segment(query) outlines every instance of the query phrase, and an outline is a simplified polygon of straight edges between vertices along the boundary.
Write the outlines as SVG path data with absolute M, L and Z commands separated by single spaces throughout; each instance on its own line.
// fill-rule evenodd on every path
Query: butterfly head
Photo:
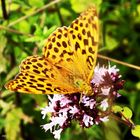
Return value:
M 74 82 L 76 87 L 80 89 L 81 92 L 82 90 L 83 94 L 89 95 L 89 96 L 93 94 L 93 91 L 91 86 L 83 80 L 81 79 L 76 79 L 75 82 Z

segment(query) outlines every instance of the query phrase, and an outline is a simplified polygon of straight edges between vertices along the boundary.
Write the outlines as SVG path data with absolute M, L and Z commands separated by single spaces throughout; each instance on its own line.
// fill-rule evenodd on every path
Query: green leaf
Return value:
M 17 27 L 20 29 L 17 29 L 21 32 L 28 33 L 30 33 L 30 27 L 29 23 L 25 20 L 23 20 L 19 22 L 19 26 Z
M 32 14 L 36 9 L 36 7 L 30 7 L 28 10 L 27 7 L 24 7 L 22 10 L 22 12 L 26 15 Z M 28 20 L 29 20 L 29 19 L 28 18 Z M 30 23 L 30 22 L 29 21 L 29 23 Z
M 111 140 L 109 139 L 116 140 L 121 140 L 120 136 L 121 134 L 121 132 L 118 125 L 116 121 L 112 119 L 111 118 L 108 122 L 104 123 L 104 127 L 103 128 L 104 130 L 104 134 L 105 138 L 103 139 L 107 140 Z
M 94 4 L 97 6 L 100 4 L 101 4 L 102 0 L 95 0 L 97 1 L 91 0 L 71 0 L 70 3 L 71 1 L 72 8 L 74 11 L 78 13 L 83 11 L 89 7 L 90 6 Z
M 130 119 L 131 119 L 133 114 L 131 110 L 132 109 L 130 109 L 127 107 L 123 107 L 116 105 L 112 107 L 112 111 L 115 113 L 122 113 L 123 115 L 122 119 L 127 119 L 125 118 Z
M 13 101 L 8 102 L 8 103 L 2 100 L 0 100 L 0 109 L 3 109 L 1 111 L 1 115 L 4 116 L 8 111 L 14 107 L 13 102 Z
M 10 11 L 15 11 L 19 9 L 20 7 L 20 5 L 13 2 L 10 4 Z
M 15 67 L 10 71 L 6 77 L 5 81 L 6 80 L 7 81 L 16 75 L 19 70 L 19 67 L 17 66 Z
M 43 1 L 39 0 L 30 0 L 28 1 L 30 5 L 35 7 L 39 7 L 43 6 L 44 2 L 43 4 Z
M 132 130 L 131 128 L 131 132 L 133 136 L 140 138 L 140 125 L 136 125 Z
M 130 109 L 127 107 L 123 107 L 122 114 L 123 114 L 125 118 L 130 119 L 131 119 L 133 114 L 131 110 L 132 109 Z
M 86 8 L 87 3 L 88 5 L 88 1 L 82 0 L 71 0 L 70 3 L 71 1 L 72 8 L 75 12 L 79 13 L 85 10 Z
M 20 127 L 21 115 L 23 114 L 21 109 L 19 108 L 15 108 L 13 109 L 9 112 L 8 112 L 5 120 L 5 122 L 6 120 L 5 125 L 6 139 L 9 140 L 23 140 L 21 136 Z
M 62 7 L 61 9 L 60 7 L 60 13 L 63 13 L 64 16 L 71 16 L 71 14 L 69 10 Z
M 37 105 L 42 106 L 43 102 L 44 104 L 46 100 L 46 97 L 42 95 L 35 95 L 33 94 L 31 95 L 34 100 L 36 101 Z
M 13 94 L 13 92 L 9 90 L 4 90 L 1 95 L 1 98 L 4 98 L 9 96 Z
M 140 83 L 139 81 L 136 85 L 136 87 L 139 91 L 140 89 Z
M 34 34 L 37 36 L 41 35 L 40 36 L 43 34 L 42 33 L 42 29 L 38 24 L 34 24 L 35 28 L 35 30 Z
M 112 50 L 113 50 L 117 47 L 118 43 L 119 42 L 115 41 L 117 40 L 112 37 L 108 35 L 106 35 L 106 45 L 107 49 L 111 51 Z
M 43 40 L 42 39 L 42 37 L 40 36 L 34 36 L 29 38 L 28 38 L 24 41 L 29 42 L 35 42 Z
M 121 112 L 122 111 L 122 107 L 117 105 L 115 105 L 112 107 L 112 111 L 115 113 Z
M 6 72 L 6 62 L 7 62 L 3 55 L 3 52 L 6 46 L 7 42 L 7 41 L 6 37 L 1 34 L 0 35 L 0 74 L 2 72 Z
M 4 118 L 0 118 L 0 132 L 1 134 L 1 130 L 5 125 L 5 119 Z
M 45 26 L 43 29 L 43 36 L 44 34 L 46 38 L 47 37 L 52 33 L 54 33 L 52 32 L 56 30 L 57 26 L 53 25 L 55 26 L 53 26 L 50 28 L 49 29 Z

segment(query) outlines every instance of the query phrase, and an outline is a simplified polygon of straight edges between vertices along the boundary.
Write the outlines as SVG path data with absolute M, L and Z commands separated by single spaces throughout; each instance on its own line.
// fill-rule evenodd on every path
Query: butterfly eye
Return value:
M 77 80 L 75 82 L 76 87 L 80 87 L 81 83 L 81 81 Z
M 79 88 L 83 87 L 85 85 L 83 81 L 81 79 L 77 79 L 75 82 L 75 86 Z

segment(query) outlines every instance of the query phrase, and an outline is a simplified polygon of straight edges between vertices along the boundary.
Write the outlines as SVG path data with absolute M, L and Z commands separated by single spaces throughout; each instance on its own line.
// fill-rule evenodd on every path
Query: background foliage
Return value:
M 43 44 L 45 39 L 58 27 L 63 25 L 67 26 L 84 10 L 92 3 L 96 4 L 100 14 L 100 49 L 99 53 L 126 62 L 136 65 L 140 65 L 140 0 L 65 0 L 58 0 L 54 1 L 42 0 L 21 0 L 23 1 L 15 0 L 5 0 L 6 8 L 6 10 L 3 14 L 4 8 L 2 11 L 2 3 L 4 0 L 1 0 L 0 19 L 0 139 L 15 140 L 49 140 L 53 139 L 52 135 L 48 132 L 46 133 L 41 129 L 40 125 L 45 123 L 47 120 L 41 120 L 40 107 L 47 105 L 47 99 L 45 95 L 29 95 L 14 93 L 5 89 L 4 84 L 11 79 L 18 73 L 19 65 L 23 59 L 30 55 L 37 54 L 41 54 Z M 72 140 L 71 139 L 77 140 L 81 139 L 86 140 L 110 140 L 110 138 L 114 140 L 138 140 L 130 134 L 130 130 L 127 126 L 113 119 L 107 123 L 87 129 L 83 130 L 75 123 L 63 133 L 62 139 Z M 140 73 L 137 69 L 132 69 L 126 66 L 111 62 L 111 64 L 117 65 L 123 78 L 126 82 L 124 89 L 120 92 L 123 96 L 116 100 L 117 104 L 125 105 L 131 108 L 134 112 L 133 119 L 134 123 L 140 124 L 140 80 Z M 48 4 L 49 4 L 47 8 L 33 15 L 29 15 Z M 25 15 L 26 19 L 19 19 Z

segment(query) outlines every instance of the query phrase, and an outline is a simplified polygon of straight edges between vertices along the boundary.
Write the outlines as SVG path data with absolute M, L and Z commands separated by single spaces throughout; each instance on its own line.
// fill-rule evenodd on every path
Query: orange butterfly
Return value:
M 20 71 L 18 75 L 12 80 L 6 84 L 6 88 L 10 90 L 15 91 L 26 93 L 41 94 L 70 94 L 80 92 L 87 95 L 91 95 L 93 93 L 90 83 L 94 73 L 94 68 L 96 63 L 98 46 L 99 34 L 98 19 L 97 12 L 95 7 L 91 7 L 84 12 L 74 21 L 72 23 L 69 27 L 62 27 L 57 29 L 49 36 L 43 49 L 43 56 L 29 56 L 21 63 L 20 67 Z

